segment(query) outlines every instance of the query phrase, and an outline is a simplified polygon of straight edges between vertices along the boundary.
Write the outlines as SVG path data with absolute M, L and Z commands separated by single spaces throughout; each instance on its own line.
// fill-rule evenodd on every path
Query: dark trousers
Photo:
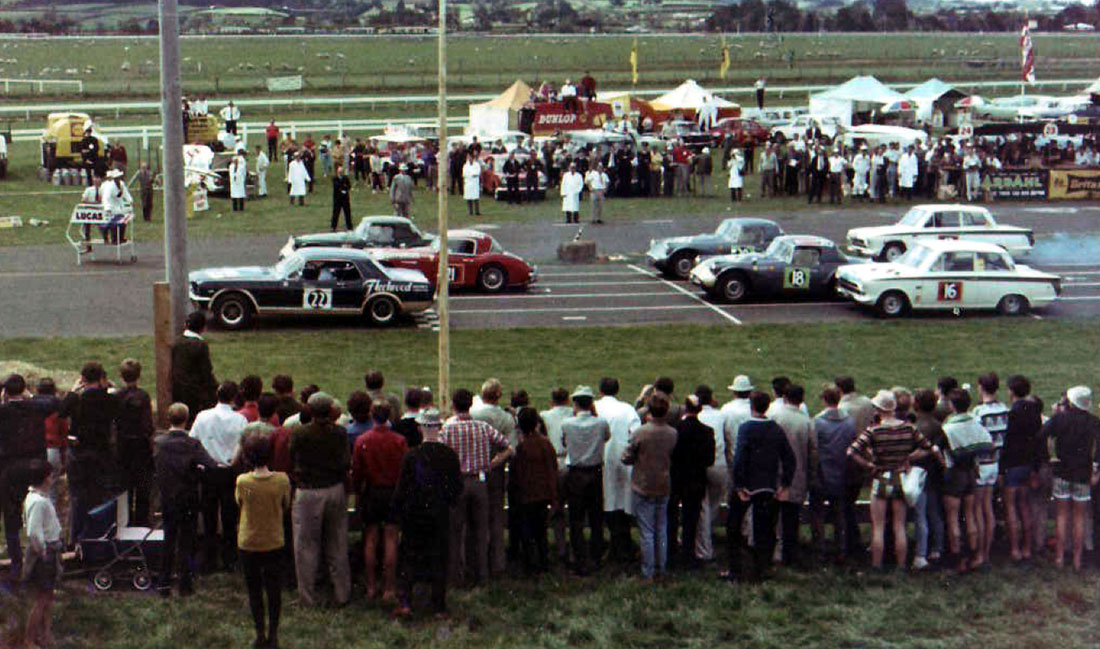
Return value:
M 758 109 L 763 109 L 765 100 L 765 89 L 761 88 L 755 91 Z
M 856 503 L 860 495 L 862 488 L 861 482 L 846 486 L 844 495 L 843 506 L 846 515 L 845 526 L 847 531 L 846 536 L 846 554 L 849 556 L 859 553 L 864 549 L 862 544 L 860 531 L 857 519 L 855 515 L 856 507 Z
M 170 587 L 172 574 L 176 568 L 177 554 L 179 561 L 179 593 L 189 595 L 193 588 L 194 550 L 197 531 L 197 518 L 194 503 L 166 501 L 162 503 L 163 527 L 165 542 L 162 558 L 162 565 L 158 585 L 164 592 Z
M 741 528 L 744 517 L 751 505 L 753 513 L 753 528 L 754 546 L 752 550 L 752 566 L 747 576 L 753 580 L 760 580 L 770 566 L 776 541 L 775 530 L 777 503 L 772 493 L 762 493 L 754 495 L 748 502 L 743 501 L 735 492 L 730 498 L 730 506 L 727 521 L 727 539 L 729 558 L 729 568 L 731 577 L 743 577 L 741 556 L 744 544 Z
M 153 208 L 154 198 L 152 192 L 141 194 L 142 215 L 144 221 L 151 221 Z
M 13 582 L 21 578 L 23 556 L 20 533 L 23 525 L 22 514 L 22 505 L 27 489 L 26 482 L 19 477 L 19 469 L 11 462 L 0 462 L 0 513 L 4 526 L 6 543 L 11 564 L 9 573 Z
M 782 531 L 782 560 L 784 565 L 793 566 L 799 562 L 798 545 L 801 503 L 789 502 L 780 502 L 779 507 L 779 514 Z
M 547 534 L 548 518 L 550 502 L 546 501 L 518 505 L 515 509 L 519 515 L 520 525 L 520 535 L 519 552 L 522 557 L 526 572 L 545 572 L 549 566 L 549 546 Z
M 603 493 L 602 466 L 590 467 L 570 467 L 566 483 L 566 494 L 570 532 L 570 543 L 573 551 L 576 571 L 583 573 L 589 571 L 594 564 L 598 565 L 604 551 L 603 528 Z M 587 518 L 590 530 L 590 539 L 586 540 L 584 536 L 584 525 Z
M 237 124 L 237 120 L 226 120 L 225 124 L 225 128 L 226 132 L 232 134 L 236 135 L 238 133 Z
M 689 485 L 672 491 L 669 499 L 667 516 L 668 524 L 668 556 L 676 561 L 681 561 L 683 565 L 687 566 L 693 563 L 698 527 L 703 501 L 706 491 L 706 485 Z M 677 534 L 679 530 L 682 547 L 677 543 Z M 681 509 L 683 514 L 682 529 L 680 525 Z
M 834 539 L 837 555 L 842 556 L 848 555 L 848 520 L 854 518 L 854 507 L 850 508 L 843 495 L 831 495 L 819 492 L 813 492 L 810 499 L 812 527 L 814 537 L 813 541 L 819 552 L 824 553 L 826 545 L 824 531 L 825 525 L 830 515 L 833 519 L 834 527 Z
M 131 525 L 149 526 L 150 499 L 154 472 L 153 460 L 148 439 L 119 437 L 118 442 L 119 462 L 122 470 L 120 474 L 122 486 L 128 493 L 129 519 Z
M 265 552 L 255 552 L 240 550 L 241 563 L 249 600 L 249 605 L 258 638 L 273 639 L 277 637 L 281 609 L 282 561 L 283 553 L 282 549 Z M 265 592 L 267 599 L 267 624 L 265 629 L 265 613 L 264 598 Z
M 842 201 L 842 177 L 840 173 L 830 173 L 828 177 L 829 195 L 829 200 L 830 204 L 840 204 Z
M 278 142 L 277 138 L 267 138 L 268 156 L 270 161 L 274 162 L 278 160 Z
M 520 193 L 520 185 L 518 176 L 510 176 L 506 178 L 506 185 L 508 197 L 508 201 L 510 204 L 522 202 L 522 197 Z
M 651 195 L 652 187 L 651 188 L 652 173 L 650 169 L 646 168 L 639 168 L 638 172 L 639 194 L 641 196 L 647 197 Z
M 233 212 L 241 211 L 245 211 L 245 199 L 241 198 L 231 198 L 231 207 Z
M 402 530 L 402 543 L 399 554 L 398 569 L 398 585 L 400 602 L 405 606 L 411 606 L 414 588 L 417 583 L 429 582 L 431 591 L 431 604 L 434 612 L 441 613 L 446 610 L 446 592 L 448 573 L 450 526 L 449 510 L 445 509 L 436 514 L 430 524 L 425 526 L 421 520 L 413 524 L 407 519 Z
M 464 489 L 451 509 L 449 521 L 450 529 L 450 560 L 448 566 L 449 579 L 454 584 L 459 584 L 464 580 L 468 572 L 472 572 L 477 582 L 484 582 L 488 575 L 489 519 L 489 498 L 487 484 L 474 475 L 464 477 Z
M 235 500 L 235 488 L 236 472 L 230 468 L 218 468 L 207 471 L 207 479 L 202 486 L 202 512 L 204 535 L 204 569 L 213 569 L 220 558 L 223 568 L 231 568 L 236 561 L 237 525 L 238 509 Z M 220 537 L 217 532 L 220 519 L 222 530 Z
M 618 561 L 632 561 L 636 558 L 637 550 L 631 537 L 631 516 L 621 510 L 605 512 L 607 528 L 609 528 L 610 544 L 610 550 L 609 554 L 612 559 Z
M 334 201 L 332 211 L 330 229 L 335 230 L 339 221 L 339 216 L 342 211 L 343 214 L 346 229 L 350 230 L 353 229 L 351 215 L 350 200 L 343 200 L 341 201 Z
M 825 177 L 824 172 L 813 172 L 810 176 L 810 189 L 808 195 L 808 203 L 814 202 L 815 197 L 818 203 L 821 202 L 825 181 Z

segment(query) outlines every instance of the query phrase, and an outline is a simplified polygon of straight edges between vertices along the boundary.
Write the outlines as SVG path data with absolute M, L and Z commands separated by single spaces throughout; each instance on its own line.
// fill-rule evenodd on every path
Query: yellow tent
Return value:
M 492 134 L 518 129 L 518 112 L 529 99 L 533 89 L 521 80 L 517 80 L 499 96 L 486 102 L 469 105 L 470 130 L 477 133 Z

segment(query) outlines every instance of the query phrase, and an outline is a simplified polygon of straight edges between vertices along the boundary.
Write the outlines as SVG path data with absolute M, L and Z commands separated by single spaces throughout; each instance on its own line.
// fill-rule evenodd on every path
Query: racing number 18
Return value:
M 961 302 L 963 294 L 963 286 L 962 282 L 948 281 L 939 282 L 938 289 L 938 301 L 945 302 Z

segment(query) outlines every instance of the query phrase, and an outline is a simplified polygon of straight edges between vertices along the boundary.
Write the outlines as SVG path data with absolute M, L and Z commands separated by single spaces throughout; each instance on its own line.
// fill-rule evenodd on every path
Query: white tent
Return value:
M 932 78 L 924 83 L 906 92 L 905 96 L 912 100 L 917 106 L 916 119 L 921 122 L 929 123 L 937 127 L 950 127 L 956 125 L 957 115 L 955 104 L 960 100 L 966 98 L 967 94 L 936 78 Z
M 819 116 L 832 116 L 838 118 L 843 125 L 850 126 L 853 122 L 853 115 L 881 110 L 884 106 L 906 100 L 906 96 L 886 86 L 872 76 L 857 76 L 834 88 L 810 96 L 810 113 Z
M 689 79 L 677 88 L 659 97 L 651 102 L 652 109 L 659 111 L 696 111 L 710 100 L 713 106 L 718 109 L 731 108 L 739 108 L 738 104 L 720 98 L 705 89 L 693 80 Z
M 467 130 L 472 133 L 493 134 L 518 129 L 518 112 L 529 99 L 532 90 L 523 80 L 518 80 L 498 97 L 486 102 L 469 105 L 469 123 Z

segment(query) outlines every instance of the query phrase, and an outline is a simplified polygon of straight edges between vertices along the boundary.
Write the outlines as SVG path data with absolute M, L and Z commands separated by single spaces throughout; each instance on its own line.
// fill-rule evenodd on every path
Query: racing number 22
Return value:
M 938 286 L 938 301 L 943 302 L 961 302 L 963 294 L 963 286 L 962 282 L 948 281 L 941 281 Z
M 331 289 L 307 289 L 303 295 L 303 308 L 314 310 L 328 310 L 332 308 L 332 293 Z

